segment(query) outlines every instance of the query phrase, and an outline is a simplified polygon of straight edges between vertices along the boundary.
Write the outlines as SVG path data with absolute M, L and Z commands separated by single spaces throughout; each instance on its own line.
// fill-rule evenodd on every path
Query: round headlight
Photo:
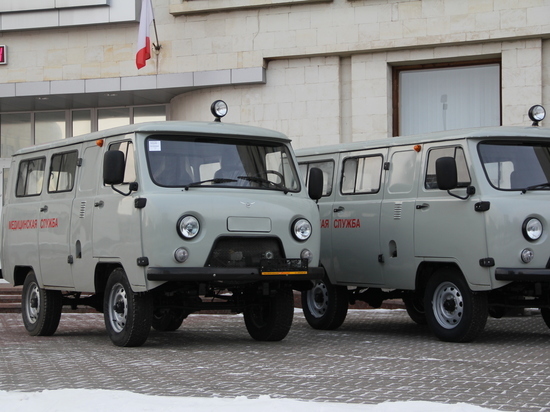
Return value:
M 543 226 L 539 219 L 533 218 L 529 218 L 524 221 L 522 229 L 523 234 L 526 239 L 530 241 L 534 241 L 539 239 L 542 235 L 543 231 Z
M 309 221 L 303 219 L 298 219 L 293 223 L 292 228 L 292 233 L 295 238 L 300 241 L 304 241 L 308 239 L 311 235 L 312 231 L 312 227 Z
M 538 122 L 542 121 L 545 117 L 546 116 L 546 112 L 543 106 L 539 105 L 535 105 L 530 108 L 528 114 L 530 119 L 534 122 L 533 125 L 538 125 Z
M 181 217 L 178 221 L 177 226 L 177 231 L 180 237 L 184 239 L 191 239 L 195 237 L 199 232 L 200 228 L 199 221 L 194 216 L 186 215 Z
M 216 120 L 218 120 L 226 115 L 228 111 L 228 107 L 226 103 L 221 100 L 217 100 L 212 103 L 211 108 L 211 113 L 215 116 Z

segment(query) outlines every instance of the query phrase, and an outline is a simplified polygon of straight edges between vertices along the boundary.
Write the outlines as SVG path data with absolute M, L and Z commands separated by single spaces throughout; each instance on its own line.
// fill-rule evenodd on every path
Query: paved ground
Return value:
M 316 331 L 310 328 L 300 312 L 296 311 L 293 328 L 284 342 L 264 343 L 253 341 L 246 331 L 242 317 L 235 315 L 192 315 L 177 332 L 168 333 L 152 332 L 146 344 L 139 348 L 120 348 L 112 345 L 105 332 L 101 314 L 63 314 L 58 332 L 52 337 L 32 337 L 26 334 L 18 313 L 0 313 L 0 390 L 35 391 L 45 389 L 77 388 L 127 390 L 146 394 L 213 397 L 257 396 L 262 395 L 305 400 L 363 403 L 419 400 L 452 403 L 462 402 L 505 411 L 550 411 L 550 332 L 539 315 L 489 320 L 486 330 L 476 342 L 468 344 L 443 343 L 435 339 L 426 328 L 414 324 L 403 310 L 357 310 L 350 313 L 339 331 Z

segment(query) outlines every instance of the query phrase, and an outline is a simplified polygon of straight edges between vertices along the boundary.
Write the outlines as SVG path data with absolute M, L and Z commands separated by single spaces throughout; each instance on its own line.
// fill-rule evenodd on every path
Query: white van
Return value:
M 378 308 L 385 299 L 402 298 L 412 319 L 418 323 L 426 323 L 440 340 L 460 342 L 474 340 L 485 326 L 488 315 L 499 317 L 516 308 L 540 308 L 544 321 L 550 326 L 550 129 L 538 127 L 494 127 L 401 137 L 300 150 L 296 154 L 305 177 L 313 167 L 322 169 L 325 177 L 323 196 L 319 202 L 321 215 L 321 261 L 328 275 L 312 289 L 302 293 L 303 310 L 310 325 L 318 329 L 335 329 L 343 323 L 350 302 L 363 301 Z M 533 118 L 536 125 L 545 116 L 539 105 Z
M 145 342 L 152 327 L 160 331 L 174 331 L 190 313 L 207 309 L 225 309 L 243 313 L 248 333 L 257 340 L 275 341 L 283 339 L 290 329 L 293 316 L 293 289 L 302 290 L 311 286 L 313 280 L 322 278 L 324 272 L 319 266 L 320 231 L 318 208 L 301 182 L 290 140 L 280 133 L 259 128 L 217 123 L 179 122 L 153 122 L 121 127 L 20 150 L 13 156 L 2 219 L 2 275 L 13 285 L 23 285 L 22 314 L 25 327 L 31 335 L 51 335 L 57 330 L 63 306 L 89 305 L 104 313 L 106 328 L 113 343 L 119 346 L 138 346 Z

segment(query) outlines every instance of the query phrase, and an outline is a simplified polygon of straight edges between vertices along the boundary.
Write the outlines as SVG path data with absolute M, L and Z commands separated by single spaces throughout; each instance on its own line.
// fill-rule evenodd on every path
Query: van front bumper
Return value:
M 508 268 L 496 268 L 495 273 L 495 279 L 502 281 L 509 281 L 532 282 L 550 282 L 550 269 L 543 268 L 539 269 L 530 269 Z
M 266 281 L 292 281 L 319 280 L 323 278 L 325 270 L 321 267 L 310 267 L 305 270 L 297 271 L 291 269 L 287 270 L 267 271 L 255 267 L 245 268 L 241 268 L 199 267 L 195 268 L 163 267 L 149 267 L 147 270 L 147 279 L 151 281 L 193 281 L 197 282 L 212 281 L 241 281 L 245 282 Z

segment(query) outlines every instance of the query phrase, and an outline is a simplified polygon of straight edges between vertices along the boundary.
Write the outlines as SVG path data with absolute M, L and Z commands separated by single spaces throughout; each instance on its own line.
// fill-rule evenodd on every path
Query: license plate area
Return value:
M 261 275 L 267 276 L 274 275 L 305 275 L 308 273 L 308 264 L 307 259 L 262 259 L 260 262 L 260 271 Z

